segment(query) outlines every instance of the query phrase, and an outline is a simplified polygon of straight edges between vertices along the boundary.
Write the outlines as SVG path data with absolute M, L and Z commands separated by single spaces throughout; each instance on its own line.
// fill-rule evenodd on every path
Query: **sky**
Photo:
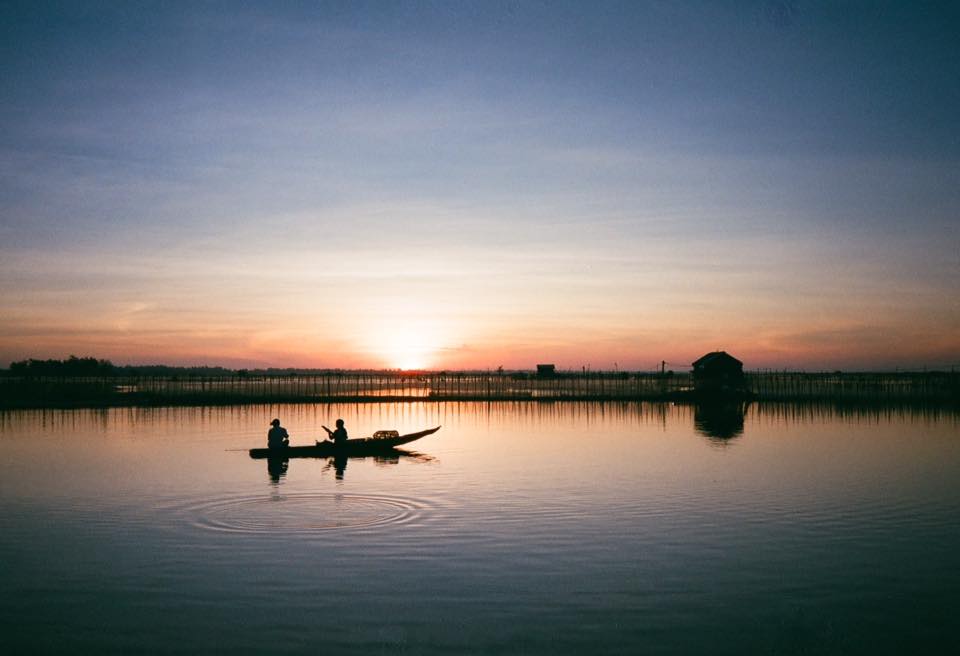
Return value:
M 706 351 L 727 350 L 752 369 L 855 370 L 960 367 L 960 41 L 957 3 L 756 1 L 752 2 L 0 2 L 0 366 L 25 358 L 99 357 L 115 363 L 343 368 L 528 369 L 547 361 L 560 369 L 683 370 Z

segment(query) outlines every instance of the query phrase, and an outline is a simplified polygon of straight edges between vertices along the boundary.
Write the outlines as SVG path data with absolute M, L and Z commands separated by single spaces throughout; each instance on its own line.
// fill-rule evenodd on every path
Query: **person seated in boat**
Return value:
M 332 431 L 329 428 L 322 426 L 327 432 L 330 439 L 337 445 L 342 445 L 347 441 L 348 435 L 344 425 L 343 419 L 336 419 L 336 430 Z
M 271 427 L 268 432 L 268 447 L 272 449 L 286 447 L 289 443 L 289 438 L 287 430 L 280 425 L 280 420 L 276 418 L 271 421 Z

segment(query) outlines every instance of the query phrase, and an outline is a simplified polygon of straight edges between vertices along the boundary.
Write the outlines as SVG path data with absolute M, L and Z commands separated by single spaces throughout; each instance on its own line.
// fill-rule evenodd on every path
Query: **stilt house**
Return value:
M 723 351 L 717 351 L 706 354 L 693 363 L 693 376 L 694 386 L 697 391 L 735 391 L 742 390 L 744 385 L 743 362 Z

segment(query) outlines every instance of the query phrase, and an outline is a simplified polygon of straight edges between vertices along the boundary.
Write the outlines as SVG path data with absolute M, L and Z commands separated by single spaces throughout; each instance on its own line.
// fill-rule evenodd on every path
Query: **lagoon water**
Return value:
M 813 407 L 696 408 L 663 404 L 410 403 L 0 412 L 0 650 L 4 653 L 162 653 L 657 654 L 893 654 L 956 650 L 960 646 L 956 618 L 960 588 L 960 418 L 957 414 L 889 411 L 839 413 Z M 268 421 L 280 416 L 295 443 L 309 443 L 339 416 L 355 437 L 383 428 L 408 432 L 443 424 L 441 431 L 409 446 L 417 453 L 393 459 L 350 459 L 342 470 L 327 459 L 291 459 L 285 467 L 249 458 L 246 449 L 264 444 Z

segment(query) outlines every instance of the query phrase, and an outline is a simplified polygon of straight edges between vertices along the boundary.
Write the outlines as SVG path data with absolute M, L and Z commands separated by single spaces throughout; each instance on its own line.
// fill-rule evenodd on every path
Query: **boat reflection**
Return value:
M 420 462 L 429 462 L 435 460 L 434 457 L 417 452 L 394 448 L 375 455 L 355 456 L 340 454 L 328 458 L 328 462 L 323 471 L 335 470 L 335 480 L 343 480 L 345 471 L 350 460 L 364 460 L 371 458 L 376 466 L 398 465 L 401 459 Z
M 706 402 L 697 404 L 694 408 L 694 426 L 696 431 L 710 440 L 714 444 L 723 445 L 740 436 L 744 430 L 745 416 L 749 403 L 737 402 Z
M 334 456 L 323 456 L 327 461 L 321 472 L 334 471 L 336 480 L 342 480 L 349 461 L 360 461 L 372 459 L 376 466 L 389 466 L 399 464 L 401 460 L 420 462 L 429 462 L 435 460 L 434 457 L 422 453 L 396 448 L 392 448 L 373 455 L 356 455 L 338 454 Z M 280 481 L 287 475 L 289 468 L 289 458 L 267 458 L 267 465 L 268 476 L 272 485 L 279 485 Z

